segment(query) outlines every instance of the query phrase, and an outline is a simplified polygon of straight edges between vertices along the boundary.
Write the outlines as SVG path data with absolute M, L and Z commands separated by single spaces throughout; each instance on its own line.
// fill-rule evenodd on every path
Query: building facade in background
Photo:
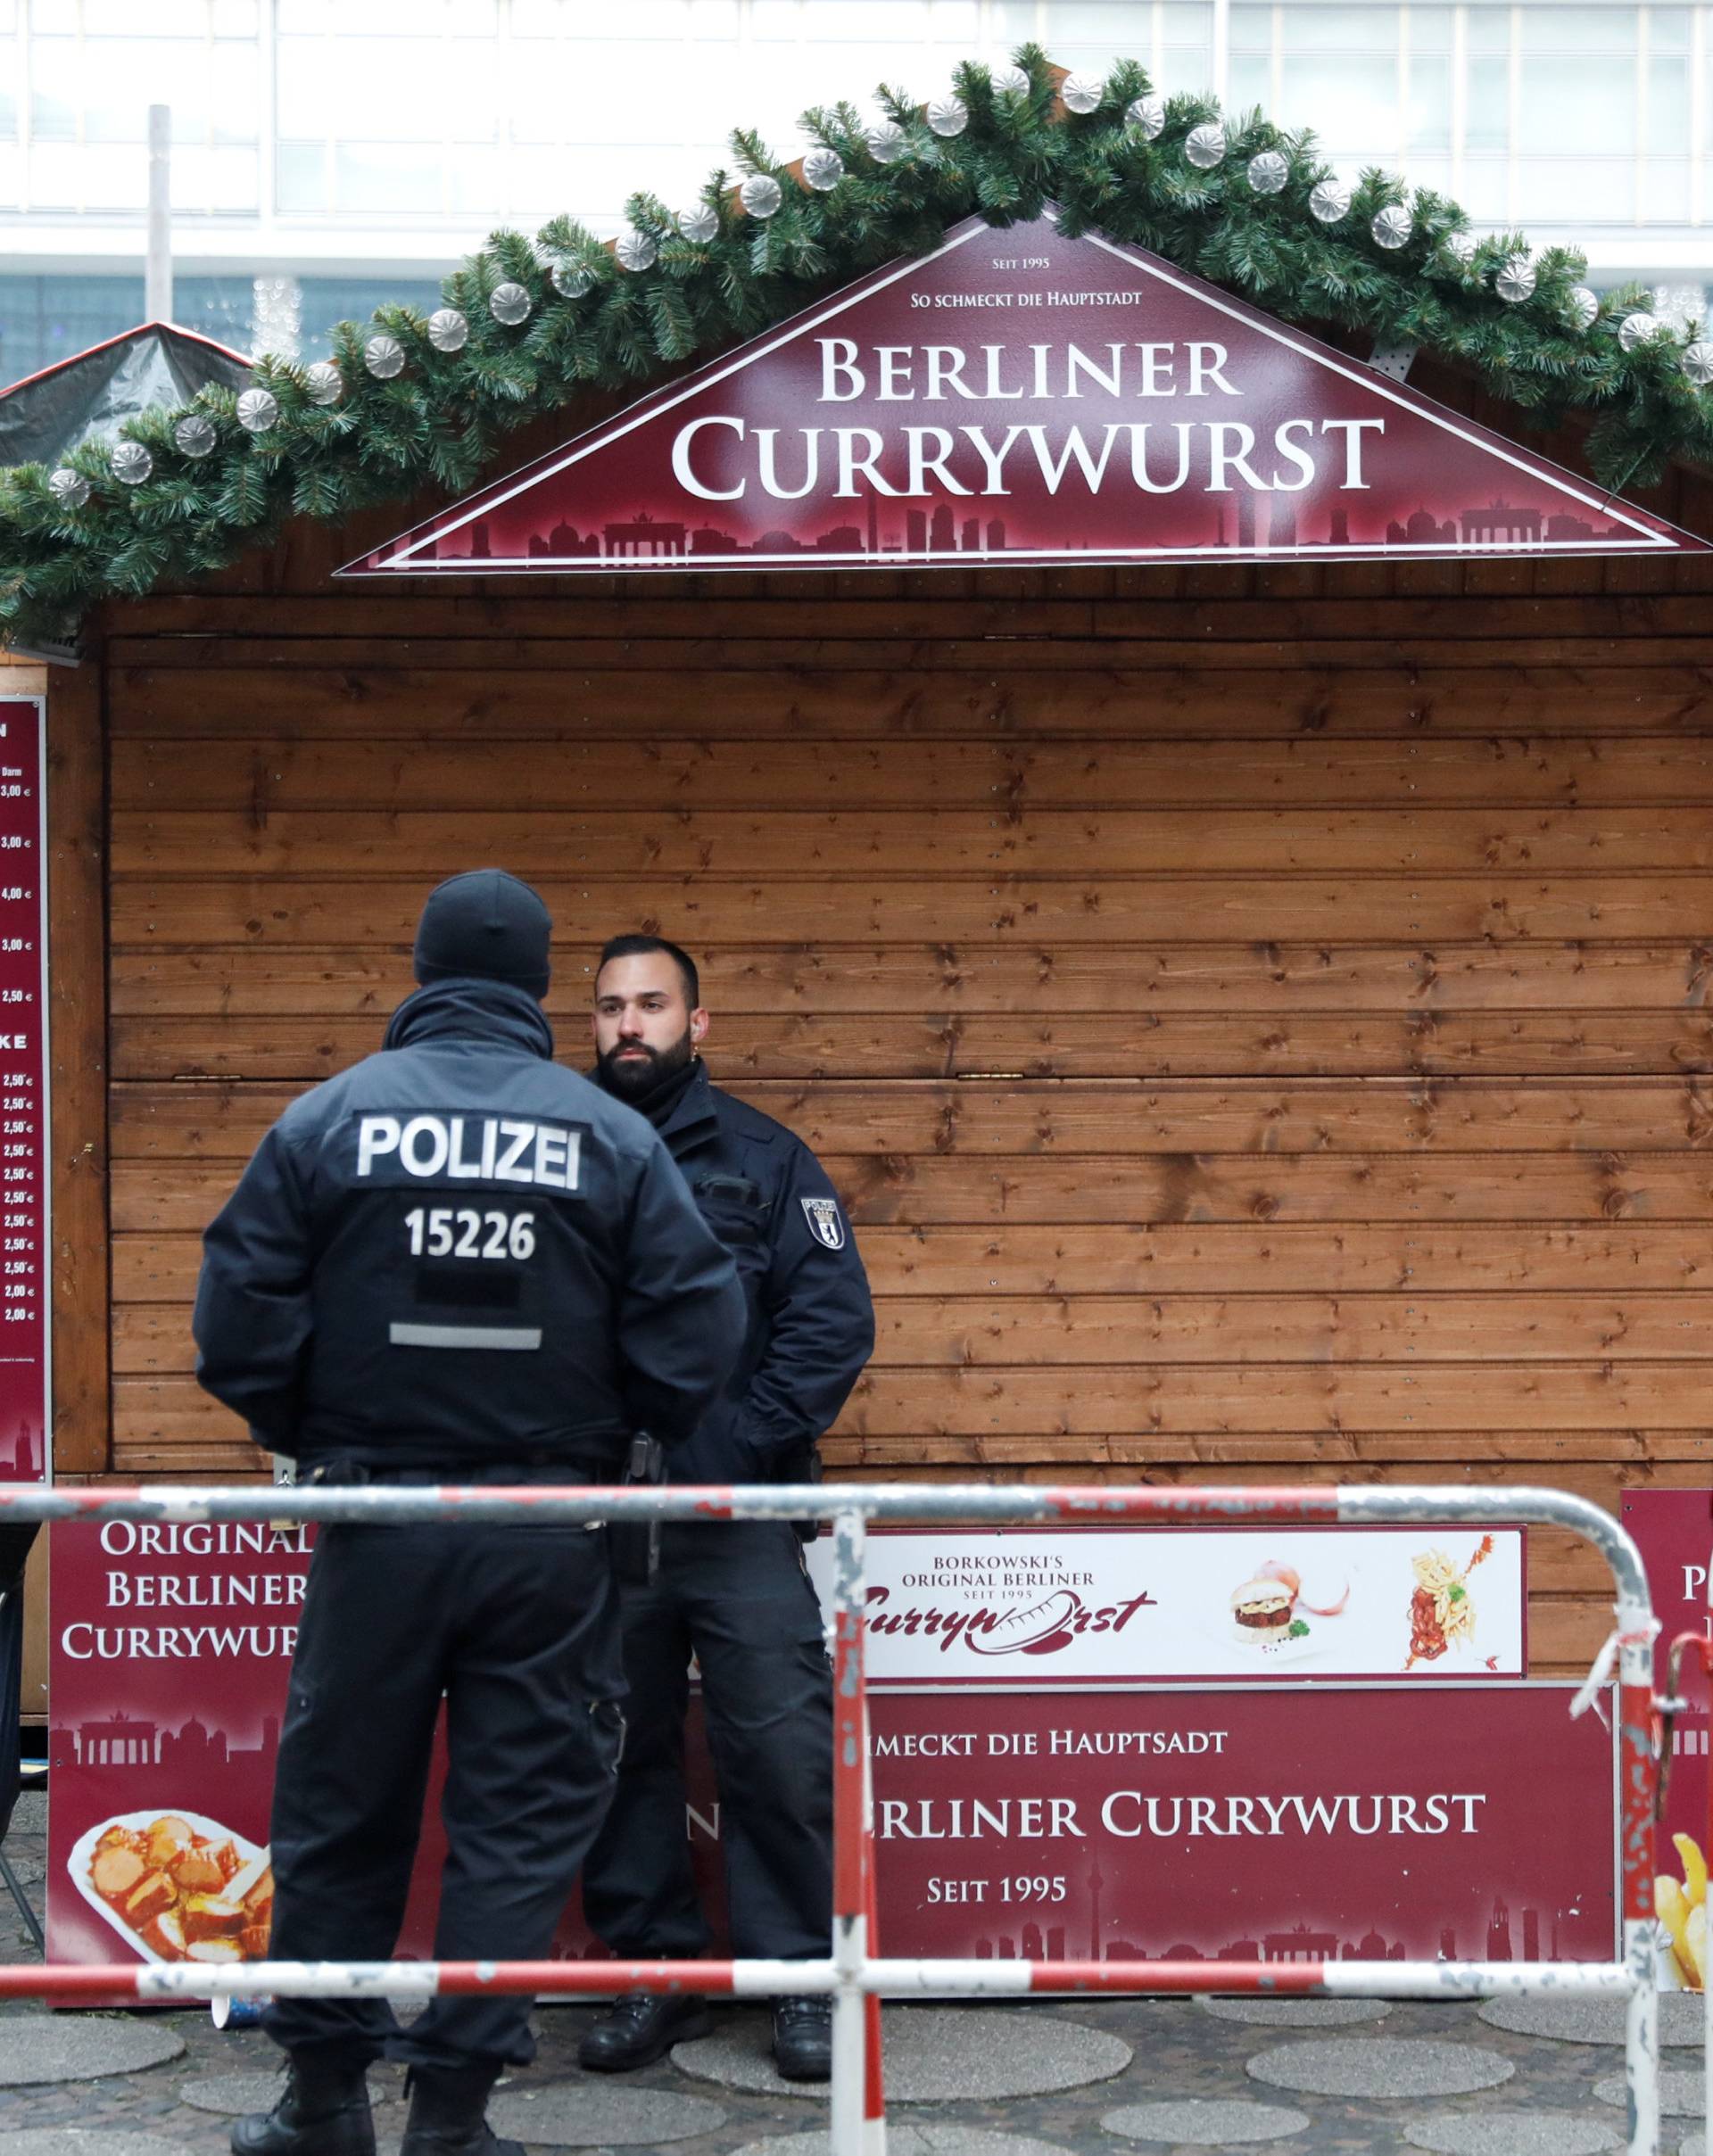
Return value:
M 0 384 L 136 324 L 142 313 L 147 106 L 172 106 L 176 317 L 241 349 L 319 353 L 332 323 L 392 299 L 434 304 L 441 276 L 498 224 L 530 228 L 565 211 L 603 235 L 621 229 L 631 191 L 688 201 L 725 154 L 725 129 L 750 123 L 786 155 L 802 145 L 797 117 L 809 103 L 867 99 L 881 79 L 925 98 L 970 54 L 996 62 L 1034 37 L 1063 65 L 1098 72 L 1117 56 L 1139 57 L 1167 91 L 1212 89 L 1234 109 L 1260 104 L 1282 124 L 1312 128 L 1341 171 L 1378 164 L 1455 196 L 1478 222 L 1584 246 L 1597 286 L 1642 278 L 1699 315 L 1713 273 L 1708 170 L 1713 143 L 1713 5 L 1255 0 L 628 0 L 620 11 L 568 0 L 0 0 Z

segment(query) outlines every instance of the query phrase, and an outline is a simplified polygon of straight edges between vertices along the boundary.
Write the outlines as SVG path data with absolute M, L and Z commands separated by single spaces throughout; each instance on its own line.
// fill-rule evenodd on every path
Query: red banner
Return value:
M 1708 1576 L 1713 1551 L 1713 1491 L 1656 1489 L 1622 1493 L 1620 1516 L 1643 1552 L 1654 1611 L 1661 1628 L 1655 1648 L 1655 1687 L 1663 1695 L 1667 1684 L 1667 1658 L 1672 1640 L 1684 1631 L 1704 1640 L 1713 1636 L 1713 1621 L 1709 1621 Z M 1660 1861 L 1662 1872 L 1672 1867 L 1669 1835 L 1686 1832 L 1701 1846 L 1709 1841 L 1709 1685 L 1699 1656 L 1692 1648 L 1681 1660 L 1681 1695 L 1687 1704 L 1674 1730 Z
M 0 698 L 0 1483 L 40 1483 L 48 1479 L 48 1208 L 46 1026 L 47 929 L 42 699 Z
M 259 1959 L 269 1911 L 266 1852 L 276 1753 L 310 1547 L 308 1529 L 271 1530 L 261 1523 L 180 1526 L 151 1523 L 63 1524 L 52 1526 L 48 1936 L 51 1959 L 80 1962 Z
M 1706 551 L 1705 543 L 1146 252 L 1092 235 L 1066 239 L 1050 217 L 1000 231 L 971 218 L 925 258 L 890 264 L 347 566 L 344 575 L 445 574 L 1018 564 Z
M 1614 1949 L 1612 1740 L 1594 1718 L 1568 1719 L 1568 1687 L 1510 1684 L 1346 1687 L 1301 1683 L 1233 1688 L 877 1693 L 873 1701 L 881 1942 L 887 1953 L 1043 1957 L 1434 1958 L 1602 1959 Z M 306 1530 L 90 1523 L 53 1528 L 49 1952 L 54 1961 L 252 1959 L 264 1950 L 270 1892 L 266 1848 L 274 1760 L 308 1558 Z M 711 1915 L 718 1915 L 720 1805 L 704 1746 L 693 1740 L 688 1830 Z M 432 1792 L 401 1952 L 429 1952 L 442 1840 Z M 561 1954 L 595 1951 L 574 1909 L 560 1931 Z
M 1668 1758 L 1662 1764 L 1667 1779 L 1664 1814 L 1657 1838 L 1655 1904 L 1663 1924 L 1659 1964 L 1662 1985 L 1702 1989 L 1707 1961 L 1705 1892 L 1707 1856 L 1713 1841 L 1709 1826 L 1709 1684 L 1700 1655 L 1692 1646 L 1680 1659 L 1679 1695 L 1686 1705 L 1675 1722 Z M 1661 1628 L 1655 1645 L 1655 1689 L 1663 1697 L 1668 1689 L 1668 1659 L 1673 1640 L 1684 1632 L 1701 1641 L 1713 1637 L 1709 1613 L 1709 1570 L 1713 1550 L 1713 1491 L 1652 1489 L 1622 1493 L 1620 1516 L 1639 1546 L 1648 1574 L 1651 1604 Z
M 1545 1685 L 1411 1688 L 1298 1686 L 1207 1691 L 879 1697 L 873 1702 L 881 1937 L 886 1953 L 1111 1959 L 1605 1959 L 1615 1953 L 1612 1749 L 1608 1732 L 1567 1714 L 1571 1688 Z M 1553 1790 L 1550 1818 L 1539 1807 L 1541 1788 Z

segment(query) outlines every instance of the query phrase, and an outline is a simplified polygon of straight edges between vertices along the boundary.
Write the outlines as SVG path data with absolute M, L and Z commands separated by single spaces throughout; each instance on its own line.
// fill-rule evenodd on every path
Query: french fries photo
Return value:
M 1682 1989 L 1699 1991 L 1705 1989 L 1707 1962 L 1707 1905 L 1708 1866 L 1706 1855 L 1692 1837 L 1679 1832 L 1672 1838 L 1684 1874 L 1681 1880 L 1667 1873 L 1656 1876 L 1654 1891 L 1656 1913 L 1667 1936 L 1671 1961 Z

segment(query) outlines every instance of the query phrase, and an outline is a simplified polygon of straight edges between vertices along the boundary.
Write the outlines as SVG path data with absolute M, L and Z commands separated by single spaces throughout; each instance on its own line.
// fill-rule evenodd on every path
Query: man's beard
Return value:
M 657 1049 L 642 1042 L 625 1042 L 598 1056 L 598 1069 L 602 1082 L 609 1092 L 630 1101 L 639 1101 L 654 1093 L 668 1078 L 690 1066 L 695 1053 L 689 1028 L 679 1040 L 665 1049 Z

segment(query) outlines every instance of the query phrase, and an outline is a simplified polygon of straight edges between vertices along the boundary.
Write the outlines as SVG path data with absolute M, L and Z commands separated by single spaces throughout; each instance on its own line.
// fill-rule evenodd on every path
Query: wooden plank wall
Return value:
M 408 938 L 425 888 L 458 867 L 500 861 L 538 882 L 559 922 L 554 1014 L 567 1056 L 581 1062 L 592 947 L 616 929 L 657 925 L 703 957 L 714 1071 L 814 1144 L 847 1196 L 879 1294 L 880 1351 L 828 1450 L 836 1471 L 944 1476 L 1543 1480 L 1613 1505 L 1624 1483 L 1706 1482 L 1713 1423 L 1713 630 L 1703 570 L 1639 598 L 1639 570 L 1575 565 L 1179 574 L 712 583 L 704 595 L 587 588 L 520 599 L 376 595 L 158 599 L 131 607 L 109 647 L 113 1460 L 122 1474 L 233 1473 L 254 1464 L 238 1428 L 194 1388 L 186 1321 L 200 1230 L 260 1132 L 295 1090 L 369 1050 L 408 979 Z M 1584 1661 L 1607 1622 L 1599 1565 L 1547 1535 L 1535 1552 L 1536 1671 Z

